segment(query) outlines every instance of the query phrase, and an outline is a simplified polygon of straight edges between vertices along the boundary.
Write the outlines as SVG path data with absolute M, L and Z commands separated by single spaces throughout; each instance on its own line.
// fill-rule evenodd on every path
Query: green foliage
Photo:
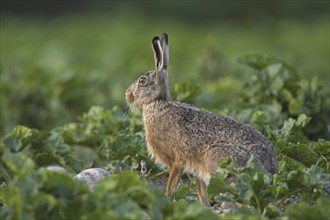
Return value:
M 218 218 L 211 210 L 203 207 L 186 195 L 194 192 L 193 184 L 188 185 L 182 184 L 173 198 L 178 202 L 173 202 L 163 197 L 163 190 L 148 183 L 159 176 L 159 171 L 147 155 L 143 133 L 134 127 L 134 123 L 123 129 L 119 129 L 123 126 L 121 114 L 115 114 L 116 109 L 109 111 L 99 107 L 93 107 L 78 123 L 83 129 L 72 127 L 70 133 L 66 125 L 51 132 L 40 131 L 21 126 L 15 128 L 1 141 L 1 177 L 3 182 L 1 188 L 1 202 L 3 206 L 1 214 L 4 219 L 42 218 L 47 217 L 53 219 L 83 219 L 95 217 L 120 218 L 130 218 L 183 219 Z M 208 188 L 209 196 L 218 204 L 229 201 L 241 204 L 233 214 L 220 214 L 225 219 L 236 218 L 256 218 L 263 219 L 290 216 L 294 217 L 298 214 L 293 207 L 287 205 L 301 202 L 312 210 L 318 210 L 319 202 L 322 208 L 330 197 L 329 147 L 330 142 L 325 140 L 310 142 L 304 134 L 304 128 L 310 120 L 306 115 L 302 114 L 296 120 L 292 119 L 285 121 L 282 128 L 276 129 L 268 129 L 269 135 L 276 146 L 279 163 L 279 173 L 272 175 L 267 173 L 253 156 L 245 168 L 236 168 L 232 160 L 222 161 L 219 165 L 218 175 L 212 178 Z M 96 184 L 94 192 L 89 192 L 87 185 L 83 182 L 75 182 L 72 177 L 76 172 L 94 165 L 106 168 L 112 175 Z M 90 158 L 76 156 L 81 149 L 83 145 L 95 154 L 95 158 L 85 164 Z M 140 160 L 146 160 L 148 171 L 144 179 L 135 174 L 140 169 Z M 58 172 L 47 170 L 44 166 L 57 164 L 66 168 L 68 172 Z M 85 139 L 67 139 L 71 143 L 67 145 L 62 137 L 71 134 L 81 137 L 83 133 L 87 134 Z M 263 114 L 259 113 L 256 118 L 258 123 L 262 123 Z M 235 181 L 229 185 L 225 184 L 226 180 L 235 177 Z M 102 139 L 95 139 L 96 131 L 100 132 Z M 85 132 L 88 124 L 90 129 L 90 133 Z M 96 115 L 90 113 L 96 111 L 100 114 Z M 102 122 L 108 122 L 107 126 L 103 126 Z
M 284 62 L 268 56 L 259 54 L 250 54 L 241 58 L 241 62 L 255 69 L 255 74 L 243 89 L 242 97 L 242 102 L 245 107 L 264 109 L 268 106 L 276 106 L 278 110 L 273 118 L 278 119 L 271 122 L 277 126 L 283 124 L 282 120 L 290 117 L 294 118 L 303 113 L 311 117 L 311 122 L 305 129 L 307 135 L 311 138 L 322 138 L 330 139 L 328 128 L 328 123 L 330 120 L 330 102 L 329 91 L 322 87 L 318 81 L 318 77 L 314 77 L 309 80 L 300 79 L 295 69 Z
M 201 88 L 195 84 L 191 83 L 183 83 L 179 84 L 175 84 L 174 89 L 176 100 L 178 100 L 180 102 L 191 103 L 193 99 L 201 93 Z
M 190 219 L 193 215 L 197 220 L 201 217 L 206 217 L 216 219 L 216 215 L 211 212 L 211 210 L 197 203 L 192 207 L 186 209 L 186 204 L 180 203 L 176 204 L 163 197 L 163 192 L 148 183 L 139 177 L 136 173 L 130 172 L 124 172 L 118 175 L 109 177 L 97 183 L 95 190 L 90 192 L 85 182 L 75 181 L 69 173 L 52 171 L 43 168 L 35 169 L 36 165 L 33 160 L 28 158 L 23 154 L 15 153 L 21 155 L 19 164 L 24 164 L 26 168 L 22 168 L 20 173 L 16 173 L 15 178 L 9 182 L 7 186 L 2 186 L 0 199 L 2 206 L 0 215 L 2 219 L 81 219 L 100 218 L 111 219 L 115 218 L 136 219 L 144 219 L 148 218 L 155 219 L 174 219 L 179 218 Z M 4 155 L 2 159 L 8 162 L 14 159 L 8 155 Z
M 329 209 L 330 201 L 325 199 L 319 199 L 316 205 L 312 206 L 306 203 L 302 203 L 298 205 L 290 205 L 285 212 L 285 217 L 281 218 L 283 219 L 287 219 L 288 218 L 293 220 L 304 219 L 312 219 L 327 220 L 329 217 L 330 212 Z
M 318 77 L 319 82 L 306 80 L 299 85 L 299 94 L 292 93 L 287 98 L 293 113 L 306 106 L 313 111 L 314 117 L 319 117 L 315 122 L 315 128 L 311 124 L 309 133 L 320 133 L 324 126 L 316 127 L 317 121 L 325 121 L 318 104 L 327 101 L 318 96 L 320 84 L 328 86 L 329 56 L 327 42 L 328 17 L 320 18 L 307 22 L 285 20 L 273 21 L 271 26 L 266 22 L 251 26 L 244 18 L 244 23 L 232 23 L 222 22 L 209 26 L 202 24 L 187 25 L 171 20 L 164 20 L 154 16 L 150 19 L 140 15 L 139 20 L 134 14 L 118 11 L 116 7 L 112 7 L 113 13 L 85 15 L 68 15 L 64 17 L 53 17 L 41 20 L 34 17 L 14 17 L 3 13 L 1 21 L 0 64 L 1 79 L 0 84 L 0 136 L 2 137 L 13 129 L 17 124 L 41 130 L 49 130 L 76 120 L 77 116 L 87 112 L 90 107 L 96 105 L 111 108 L 116 105 L 120 106 L 124 103 L 123 94 L 125 90 L 142 72 L 153 68 L 150 41 L 155 34 L 165 30 L 169 33 L 171 53 L 169 72 L 170 85 L 175 98 L 175 84 L 196 83 L 201 87 L 201 94 L 192 101 L 199 106 L 208 109 L 241 109 L 236 107 L 237 101 L 241 96 L 240 92 L 249 93 L 249 89 L 242 89 L 244 83 L 255 74 L 237 62 L 237 55 L 249 51 L 266 51 L 288 61 L 299 70 L 298 75 L 305 78 Z M 265 65 L 274 65 L 266 71 L 276 73 L 276 63 L 271 59 L 266 57 L 256 58 L 251 55 L 247 63 L 252 66 L 267 68 Z M 278 77 L 271 75 L 275 81 L 271 88 L 273 93 L 283 83 Z M 315 100 L 307 104 L 301 105 L 302 100 Z M 284 120 L 273 120 L 279 127 Z M 191 99 L 183 97 L 179 99 L 190 103 Z M 323 108 L 329 107 L 329 102 Z
M 82 116 L 77 123 L 69 123 L 61 127 L 56 129 L 57 132 L 61 134 L 61 135 L 67 143 L 74 144 L 80 144 L 92 146 L 96 147 L 100 144 L 106 135 L 114 134 L 123 128 L 125 117 L 123 113 L 116 107 L 109 111 L 102 107 L 98 106 L 94 106 L 89 109 L 89 111 Z
M 54 164 L 58 164 L 70 170 L 75 170 L 77 171 L 81 169 L 78 159 L 69 145 L 68 145 L 63 141 L 62 137 L 55 133 L 51 134 L 50 132 L 41 131 L 21 126 L 16 126 L 12 132 L 2 139 L 1 150 L 3 159 L 1 168 L 3 175 L 1 175 L 1 180 L 7 180 L 16 174 L 21 172 L 25 165 L 25 161 L 28 164 L 29 158 L 33 158 L 34 162 L 37 167 L 45 166 Z M 4 158 L 7 157 L 12 158 L 8 160 Z
M 220 161 L 216 177 L 212 178 L 208 188 L 209 198 L 219 206 L 225 202 L 238 203 L 232 214 L 217 213 L 197 203 L 195 183 L 190 176 L 181 183 L 172 199 L 163 197 L 166 175 L 148 156 L 140 112 L 134 109 L 124 112 L 119 107 L 124 101 L 123 94 L 125 89 L 151 61 L 137 61 L 137 53 L 142 57 L 151 57 L 151 51 L 141 50 L 141 45 L 155 33 L 140 31 L 145 22 L 130 25 L 129 30 L 123 30 L 120 22 L 109 23 L 100 18 L 93 20 L 73 18 L 64 21 L 55 21 L 51 25 L 41 22 L 30 23 L 26 28 L 20 20 L 10 19 L 6 22 L 1 21 L 6 31 L 1 32 L 1 55 L 6 50 L 6 56 L 1 56 L 1 103 L 0 182 L 1 219 L 220 219 L 301 219 L 307 217 L 327 219 L 330 196 L 330 151 L 329 130 L 330 100 L 327 82 L 328 66 L 317 59 L 316 53 L 327 58 L 328 52 L 323 45 L 325 24 L 321 24 L 314 28 L 313 36 L 322 39 L 313 44 L 301 43 L 296 47 L 297 36 L 306 37 L 308 43 L 311 37 L 298 28 L 291 32 L 292 26 L 277 26 L 277 31 L 290 38 L 275 36 L 269 51 L 281 45 L 300 52 L 294 67 L 276 58 L 260 54 L 249 54 L 240 59 L 245 66 L 240 66 L 230 54 L 236 54 L 246 50 L 264 48 L 265 28 L 253 30 L 238 27 L 236 31 L 226 28 L 221 33 L 215 30 L 208 34 L 205 47 L 205 36 L 197 34 L 194 26 L 194 34 L 182 32 L 180 24 L 173 24 L 173 29 L 182 39 L 173 37 L 173 42 L 185 41 L 184 48 L 177 44 L 172 57 L 180 57 L 171 61 L 170 79 L 179 84 L 173 84 L 172 95 L 176 100 L 195 104 L 222 114 L 227 114 L 258 129 L 274 143 L 280 171 L 273 175 L 267 173 L 253 157 L 244 168 L 236 168 L 232 160 Z M 73 180 L 73 175 L 92 167 L 101 167 L 109 172 L 110 176 L 97 183 L 94 191 L 90 192 L 86 183 Z M 62 173 L 47 169 L 48 165 L 58 165 L 66 169 Z M 322 72 L 303 78 L 302 69 Z M 140 173 L 142 161 L 146 164 L 147 173 Z M 88 23 L 90 30 L 76 25 Z M 230 184 L 225 183 L 230 180 L 236 180 Z M 118 44 L 108 43 L 119 40 Z
M 212 179 L 208 189 L 209 194 L 217 202 L 222 202 L 227 201 L 235 202 L 240 204 L 240 208 L 236 209 L 234 215 L 254 215 L 272 218 L 280 216 L 284 207 L 289 203 L 288 201 L 296 199 L 296 202 L 303 201 L 307 202 L 312 210 L 314 205 L 318 199 L 323 198 L 326 202 L 330 197 L 329 191 L 330 189 L 330 174 L 325 172 L 323 169 L 316 165 L 306 168 L 301 167 L 297 170 L 290 171 L 280 170 L 278 174 L 273 175 L 267 174 L 257 160 L 252 158 L 246 167 L 242 168 L 236 168 L 231 162 L 221 163 L 222 173 Z M 235 176 L 236 180 L 229 185 L 225 185 L 223 178 L 229 176 Z M 221 195 L 218 193 L 224 193 Z

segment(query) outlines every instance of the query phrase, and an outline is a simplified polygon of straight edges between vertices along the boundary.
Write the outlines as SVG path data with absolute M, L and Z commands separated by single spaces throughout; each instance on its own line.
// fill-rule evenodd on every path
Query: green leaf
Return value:
M 228 187 L 225 183 L 222 177 L 217 176 L 213 176 L 215 177 L 212 177 L 209 184 L 207 189 L 209 198 L 213 198 L 214 197 L 220 193 L 223 193 L 228 191 Z
M 185 220 L 191 220 L 208 219 L 212 220 L 213 218 L 214 220 L 218 219 L 217 215 L 209 208 L 197 203 L 188 206 L 181 200 L 175 204 L 173 210 L 173 214 L 166 219 L 170 220 L 180 219 Z
M 324 168 L 327 173 L 330 173 L 330 141 L 325 140 L 323 139 L 319 139 L 318 141 L 312 144 L 313 149 L 317 152 L 319 158 L 318 163 L 319 166 L 323 168 Z
M 271 203 L 269 203 L 264 209 L 263 216 L 267 216 L 269 218 L 275 218 L 281 215 L 282 212 L 281 211 L 278 207 Z
M 294 220 L 307 219 L 308 219 L 329 220 L 330 212 L 329 208 L 330 204 L 330 200 L 328 199 L 319 199 L 316 205 L 310 205 L 306 203 L 301 203 L 297 205 L 290 205 L 285 211 L 284 215 L 290 219 Z
M 290 191 L 288 185 L 286 183 L 282 183 L 278 185 L 277 185 L 275 189 L 275 194 L 277 198 L 279 198 L 283 197 L 289 193 Z
M 125 119 L 124 114 L 120 111 L 118 107 L 113 107 L 113 110 L 108 110 L 102 107 L 98 106 L 92 106 L 87 113 L 83 114 L 78 123 L 69 123 L 61 127 L 54 130 L 54 132 L 59 133 L 63 138 L 66 143 L 71 144 L 76 144 L 85 145 L 93 147 L 100 145 L 105 136 L 116 133 L 122 130 Z
M 329 140 L 319 139 L 318 141 L 313 144 L 313 146 L 316 150 L 318 152 L 323 156 L 326 161 L 330 161 L 330 142 Z
M 252 54 L 247 54 L 241 57 L 240 57 L 239 61 L 249 66 L 259 70 L 263 69 L 269 65 L 273 63 L 279 62 L 278 61 L 277 59 L 266 54 L 260 53 L 250 53 Z
M 36 166 L 34 162 L 31 158 L 27 156 L 22 153 L 15 153 L 5 152 L 1 159 L 2 160 L 4 165 L 5 165 L 4 169 L 8 169 L 9 172 L 11 172 L 16 176 L 22 175 L 28 173 L 32 171 L 36 168 Z
M 299 99 L 297 98 L 295 99 L 291 99 L 289 103 L 289 112 L 292 114 L 298 114 L 302 112 L 303 112 L 304 99 L 299 98 Z
M 298 189 L 299 188 L 307 183 L 307 178 L 306 173 L 301 170 L 295 170 L 290 172 L 287 177 L 287 183 L 290 190 Z
M 307 186 L 310 186 L 312 189 L 313 187 L 317 190 L 325 191 L 321 194 L 327 195 L 325 196 L 330 197 L 330 174 L 323 171 L 325 170 L 316 165 L 312 165 L 311 167 L 304 170 L 305 171 L 308 178 L 307 179 Z
M 304 127 L 310 122 L 311 118 L 306 116 L 305 114 L 300 114 L 295 124 L 297 127 L 301 127 L 302 128 Z
M 174 195 L 175 200 L 180 200 L 185 198 L 185 196 L 187 196 L 190 191 L 191 187 L 190 185 L 186 184 L 180 184 L 176 191 Z
M 4 144 L 13 152 L 17 152 L 21 150 L 26 147 L 27 147 L 49 136 L 49 132 L 44 131 L 44 132 L 39 131 L 34 129 L 32 129 L 22 126 L 16 126 L 12 131 L 12 132 L 3 139 Z
M 308 167 L 316 163 L 319 159 L 319 158 L 316 152 L 309 145 L 305 144 L 296 144 L 290 143 L 283 141 L 276 143 L 276 146 L 279 152 L 282 153 L 298 162 L 303 164 Z
M 98 189 L 103 191 L 105 190 L 110 193 L 122 193 L 131 198 L 135 201 L 139 203 L 142 203 L 147 204 L 151 197 L 150 193 L 145 189 L 145 185 L 143 181 L 141 180 L 137 174 L 130 172 L 123 172 L 122 174 L 110 178 L 106 178 L 98 183 L 96 186 L 95 191 L 98 191 Z
M 195 97 L 196 98 L 201 92 L 201 87 L 195 84 L 191 83 L 184 82 L 186 83 L 175 84 L 174 87 L 175 96 L 177 101 L 182 102 L 191 103 Z
M 243 203 L 250 203 L 252 200 L 254 196 L 254 194 L 253 190 L 250 186 L 251 178 L 250 176 L 244 173 L 243 172 L 235 182 L 234 187 L 238 197 Z

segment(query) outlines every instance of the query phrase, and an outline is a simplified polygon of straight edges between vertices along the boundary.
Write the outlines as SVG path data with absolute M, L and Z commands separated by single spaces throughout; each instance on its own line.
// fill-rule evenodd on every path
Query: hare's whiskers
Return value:
M 131 110 L 130 105 L 126 104 L 125 103 L 124 111 L 125 119 L 123 125 L 123 129 L 126 129 L 128 127 L 129 123 L 129 118 L 131 114 Z

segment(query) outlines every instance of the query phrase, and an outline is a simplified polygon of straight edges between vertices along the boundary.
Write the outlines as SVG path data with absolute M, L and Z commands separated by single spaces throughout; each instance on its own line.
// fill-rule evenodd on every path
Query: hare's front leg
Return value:
M 170 168 L 169 178 L 168 179 L 166 189 L 165 196 L 171 196 L 175 190 L 177 186 L 181 175 L 183 171 L 183 169 L 181 167 L 174 164 L 172 164 L 172 166 Z
M 207 187 L 204 181 L 200 178 L 196 177 L 196 181 L 198 194 L 199 201 L 204 204 L 208 206 L 210 205 L 208 200 L 207 191 Z

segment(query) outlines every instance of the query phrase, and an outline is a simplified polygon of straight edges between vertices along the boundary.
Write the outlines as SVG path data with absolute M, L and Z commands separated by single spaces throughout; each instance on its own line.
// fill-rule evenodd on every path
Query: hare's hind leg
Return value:
M 170 168 L 169 178 L 168 179 L 166 189 L 165 196 L 171 196 L 175 190 L 177 186 L 181 175 L 183 171 L 184 170 L 180 167 L 176 165 L 172 164 L 172 166 Z
M 205 182 L 200 178 L 196 177 L 197 188 L 199 201 L 204 204 L 208 206 L 210 205 L 208 200 L 207 191 L 207 187 Z

